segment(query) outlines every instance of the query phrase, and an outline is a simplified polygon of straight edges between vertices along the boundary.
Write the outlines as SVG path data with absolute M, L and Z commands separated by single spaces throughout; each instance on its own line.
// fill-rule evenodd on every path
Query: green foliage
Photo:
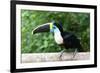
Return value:
M 64 48 L 62 48 L 58 45 L 55 43 L 54 39 L 53 34 L 49 32 L 41 34 L 41 33 L 33 35 L 32 34 L 32 30 L 38 26 L 39 25 L 49 22 L 54 21 L 58 22 L 61 21 L 63 25 L 64 30 L 67 31 L 75 33 L 77 37 L 81 40 L 81 43 L 84 49 L 84 51 L 89 51 L 90 47 L 89 44 L 90 46 L 90 26 L 89 28 L 90 22 L 90 17 L 89 13 L 83 13 L 67 12 L 63 12 L 43 11 L 27 10 L 21 10 L 21 52 L 24 53 L 32 53 L 36 52 L 34 53 L 47 52 L 58 52 L 62 50 Z

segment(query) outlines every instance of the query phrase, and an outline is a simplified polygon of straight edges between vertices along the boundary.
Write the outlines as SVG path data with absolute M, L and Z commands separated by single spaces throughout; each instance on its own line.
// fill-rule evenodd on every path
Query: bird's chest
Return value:
M 54 36 L 54 38 L 57 44 L 63 44 L 63 39 L 60 33 L 55 33 Z

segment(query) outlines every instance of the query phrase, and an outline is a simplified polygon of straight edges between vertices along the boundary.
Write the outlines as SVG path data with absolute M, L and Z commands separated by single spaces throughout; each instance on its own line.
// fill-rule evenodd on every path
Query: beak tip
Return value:
M 36 34 L 34 33 L 36 32 L 32 31 L 32 35 Z

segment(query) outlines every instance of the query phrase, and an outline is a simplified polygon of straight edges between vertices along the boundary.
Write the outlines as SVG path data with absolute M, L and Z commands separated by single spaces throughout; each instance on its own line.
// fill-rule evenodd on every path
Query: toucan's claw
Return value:
M 75 50 L 72 54 L 72 56 L 70 60 L 74 60 L 77 53 L 77 49 L 75 49 Z M 63 53 L 64 53 L 66 49 L 62 50 L 60 54 L 59 59 L 62 60 Z
M 74 60 L 77 53 L 77 49 L 75 49 L 75 52 L 74 50 L 73 55 L 71 59 Z
M 65 49 L 61 51 L 59 58 L 62 60 L 63 52 L 64 54 Z

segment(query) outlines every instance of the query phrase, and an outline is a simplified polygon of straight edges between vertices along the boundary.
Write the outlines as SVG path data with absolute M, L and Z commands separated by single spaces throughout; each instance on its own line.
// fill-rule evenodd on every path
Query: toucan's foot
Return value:
M 62 50 L 60 55 L 59 58 L 61 61 L 62 59 L 63 54 L 65 50 L 66 49 Z
M 75 52 L 74 50 L 73 55 L 71 59 L 74 60 L 77 53 L 77 49 L 75 49 Z

